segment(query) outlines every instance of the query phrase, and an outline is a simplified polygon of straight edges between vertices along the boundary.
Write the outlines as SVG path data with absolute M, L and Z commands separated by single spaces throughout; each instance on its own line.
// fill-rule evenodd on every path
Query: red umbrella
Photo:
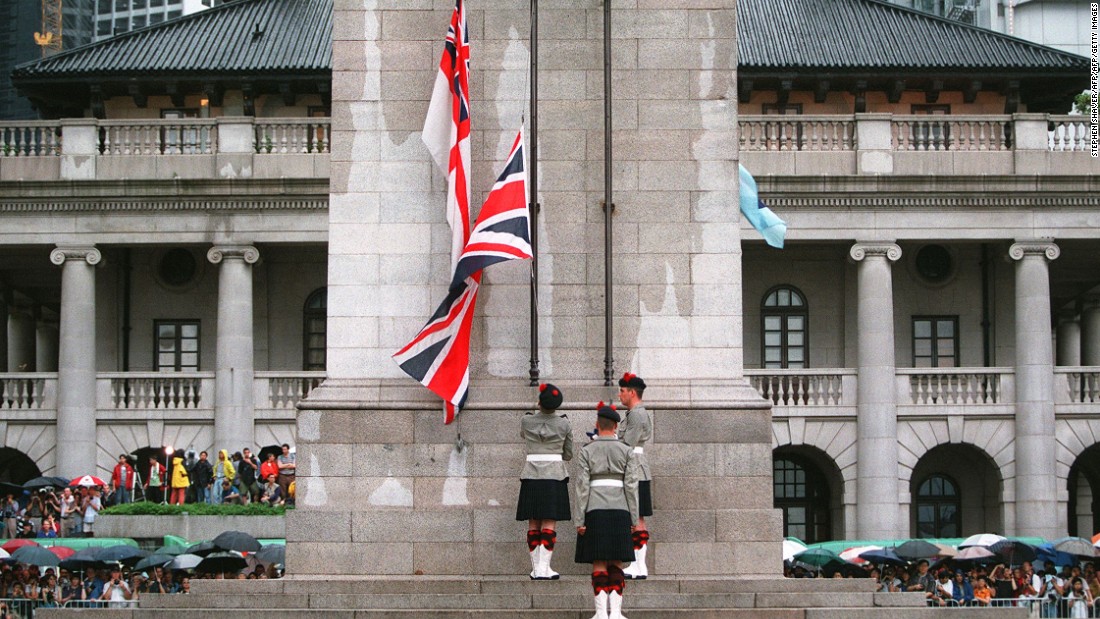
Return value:
M 107 482 L 96 476 L 92 475 L 85 475 L 75 479 L 68 485 L 75 487 L 79 486 L 82 487 L 89 487 L 108 486 Z
M 63 546 L 53 546 L 46 549 L 55 555 L 62 560 L 66 559 L 73 555 L 76 551 L 71 548 Z
M 37 542 L 31 539 L 26 539 L 22 538 L 20 539 L 13 539 L 3 544 L 0 548 L 10 553 L 11 553 L 23 546 L 40 546 Z

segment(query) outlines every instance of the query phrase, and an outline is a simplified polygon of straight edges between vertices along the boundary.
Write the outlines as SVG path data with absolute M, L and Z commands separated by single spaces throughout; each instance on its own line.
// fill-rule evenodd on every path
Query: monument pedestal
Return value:
M 477 397 L 451 426 L 444 426 L 439 405 L 425 401 L 422 389 L 407 382 L 327 382 L 310 396 L 299 412 L 297 508 L 287 514 L 287 567 L 293 576 L 416 575 L 500 576 L 525 574 L 530 570 L 525 539 L 526 523 L 514 519 L 525 450 L 519 435 L 519 419 L 531 409 L 535 390 L 521 383 L 478 384 Z M 672 396 L 646 401 L 654 421 L 654 440 L 645 448 L 653 469 L 654 514 L 648 521 L 652 536 L 648 561 L 652 575 L 776 576 L 781 573 L 782 514 L 772 507 L 771 408 L 746 384 L 734 381 L 723 385 L 653 384 L 647 394 Z M 570 416 L 577 446 L 587 443 L 585 432 L 595 426 L 595 403 L 612 395 L 607 387 L 560 384 L 568 400 L 562 411 Z M 573 562 L 575 527 L 562 521 L 553 568 L 564 574 L 586 575 L 591 567 Z

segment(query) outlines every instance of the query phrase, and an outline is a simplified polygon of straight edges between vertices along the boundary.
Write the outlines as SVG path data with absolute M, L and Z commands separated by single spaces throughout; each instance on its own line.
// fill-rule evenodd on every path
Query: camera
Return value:
M 118 579 L 114 579 L 113 581 L 113 585 L 117 586 L 120 584 L 120 580 Z

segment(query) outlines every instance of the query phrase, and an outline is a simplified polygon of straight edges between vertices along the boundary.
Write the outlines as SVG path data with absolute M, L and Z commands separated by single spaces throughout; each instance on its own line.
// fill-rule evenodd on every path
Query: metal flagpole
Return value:
M 531 387 L 538 385 L 540 379 L 539 356 L 538 269 L 539 254 L 538 247 L 538 216 L 539 212 L 538 193 L 539 189 L 538 180 L 538 19 L 537 0 L 530 0 L 531 21 L 530 30 L 530 78 L 531 82 L 530 101 L 530 129 L 528 145 L 530 153 L 529 164 L 529 208 L 532 255 L 530 278 L 530 363 L 529 374 Z
M 611 54 L 611 0 L 604 0 L 604 157 L 605 194 L 604 198 L 605 308 L 605 352 L 604 385 L 611 385 L 614 371 L 613 348 L 613 311 L 612 292 L 613 275 L 612 252 L 612 215 L 614 207 L 612 199 L 612 98 L 611 69 L 612 65 Z

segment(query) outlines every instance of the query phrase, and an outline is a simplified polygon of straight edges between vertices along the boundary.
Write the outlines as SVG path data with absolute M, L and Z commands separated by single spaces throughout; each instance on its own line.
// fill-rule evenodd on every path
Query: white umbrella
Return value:
M 957 546 L 960 550 L 968 547 L 975 546 L 988 547 L 994 544 L 1005 540 L 1007 538 L 994 534 L 984 533 L 970 536 Z
M 0 549 L 0 559 L 4 559 L 10 557 L 10 554 L 5 550 L 1 548 Z
M 849 548 L 839 553 L 840 557 L 846 561 L 858 565 L 862 565 L 868 562 L 867 560 L 859 557 L 860 554 L 874 550 L 882 550 L 883 546 L 870 545 L 865 546 L 860 546 Z
M 806 550 L 807 546 L 792 540 L 783 540 L 783 560 L 788 561 L 792 559 L 794 555 Z

